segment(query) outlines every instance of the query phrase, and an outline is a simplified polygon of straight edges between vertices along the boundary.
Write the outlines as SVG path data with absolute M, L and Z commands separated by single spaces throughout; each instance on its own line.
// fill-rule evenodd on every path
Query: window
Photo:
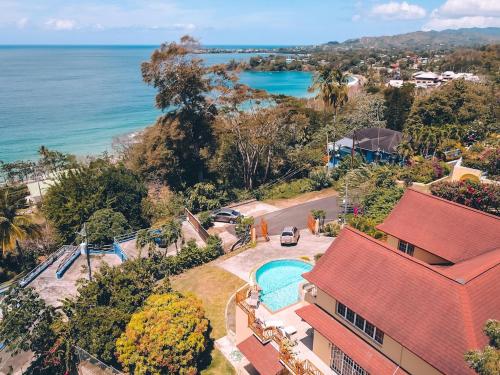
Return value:
M 364 331 L 368 336 L 373 337 L 374 337 L 374 334 L 375 328 L 371 323 L 367 322 L 366 323 Z
M 337 302 L 336 310 L 338 315 L 345 319 L 372 339 L 381 344 L 383 344 L 384 332 L 379 329 L 365 319 L 361 316 L 357 314 L 352 310 L 341 303 Z
M 355 319 L 355 314 L 351 309 L 347 308 L 346 318 L 349 322 L 354 323 Z
M 356 319 L 355 324 L 359 329 L 364 330 L 365 324 L 365 319 L 358 315 L 356 315 Z
M 384 333 L 384 332 L 377 328 L 376 331 L 375 335 L 375 339 L 378 343 L 382 344 L 383 343 Z
M 345 317 L 346 309 L 345 305 L 341 304 L 342 303 L 337 303 L 337 313 L 342 316 Z
M 399 240 L 398 249 L 403 252 L 411 256 L 413 256 L 414 250 L 414 245 L 402 240 Z
M 365 370 L 357 363 L 351 358 L 343 352 L 336 346 L 333 344 L 331 344 L 331 362 L 330 367 L 334 370 L 341 375 L 369 375 L 369 373 Z

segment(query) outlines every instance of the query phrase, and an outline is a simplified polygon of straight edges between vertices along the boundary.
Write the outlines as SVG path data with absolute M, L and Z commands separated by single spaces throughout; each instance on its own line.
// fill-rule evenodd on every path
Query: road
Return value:
M 258 223 L 263 216 L 267 222 L 269 235 L 275 235 L 280 234 L 284 226 L 295 226 L 299 229 L 303 229 L 307 228 L 307 217 L 313 209 L 318 210 L 320 209 L 326 211 L 326 221 L 337 220 L 339 211 L 337 200 L 337 197 L 332 196 L 312 201 L 266 214 L 255 218 L 255 222 Z
M 279 235 L 285 226 L 295 226 L 299 229 L 303 229 L 307 228 L 307 218 L 312 209 L 321 209 L 326 211 L 326 222 L 338 219 L 339 208 L 337 201 L 337 197 L 332 196 L 330 197 L 322 198 L 280 210 L 255 217 L 255 223 L 258 225 L 262 217 L 268 222 L 268 235 Z M 226 230 L 233 235 L 235 235 L 234 225 L 229 225 Z

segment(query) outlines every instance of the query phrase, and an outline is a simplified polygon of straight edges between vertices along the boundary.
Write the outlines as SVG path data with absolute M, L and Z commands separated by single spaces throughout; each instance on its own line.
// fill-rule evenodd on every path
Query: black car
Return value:
M 233 224 L 237 222 L 238 217 L 242 216 L 240 212 L 237 211 L 230 208 L 223 208 L 218 210 L 217 210 L 212 213 L 213 220 L 219 222 L 224 222 Z

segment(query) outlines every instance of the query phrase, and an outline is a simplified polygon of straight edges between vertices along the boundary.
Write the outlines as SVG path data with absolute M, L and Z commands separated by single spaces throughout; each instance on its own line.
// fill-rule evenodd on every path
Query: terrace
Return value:
M 246 286 L 238 291 L 236 295 L 236 303 L 238 307 L 243 314 L 236 314 L 240 324 L 246 324 L 252 335 L 257 338 L 262 345 L 270 345 L 277 350 L 279 363 L 283 364 L 283 369 L 276 373 L 283 374 L 290 373 L 296 375 L 323 375 L 336 374 L 312 351 L 313 339 L 313 329 L 294 312 L 309 303 L 302 301 L 290 306 L 275 313 L 272 313 L 261 304 L 258 308 L 254 308 L 248 304 L 247 299 L 249 294 L 253 287 L 247 284 Z M 265 325 L 270 321 L 281 321 L 287 326 L 293 326 L 297 331 L 289 336 L 283 330 L 271 325 Z M 239 347 L 245 355 L 246 346 L 240 343 Z M 244 368 L 250 373 L 252 368 Z M 251 336 L 242 342 L 243 343 L 247 340 L 252 340 Z M 246 322 L 242 321 L 246 318 Z

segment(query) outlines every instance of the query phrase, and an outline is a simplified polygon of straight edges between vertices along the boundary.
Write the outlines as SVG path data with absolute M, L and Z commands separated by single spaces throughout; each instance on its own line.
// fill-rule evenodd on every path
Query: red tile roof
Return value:
M 312 270 L 304 275 L 306 279 L 337 300 L 346 305 L 372 323 L 409 350 L 442 372 L 453 374 L 472 374 L 464 361 L 463 356 L 466 351 L 486 344 L 486 338 L 480 330 L 488 318 L 500 319 L 500 258 L 495 250 L 492 257 L 489 268 L 471 266 L 475 271 L 468 270 L 466 279 L 455 280 L 456 276 L 407 255 L 350 227 L 345 228 Z
M 398 375 L 407 374 L 404 370 L 400 369 L 398 365 L 393 362 L 353 333 L 319 307 L 315 305 L 309 305 L 296 310 L 296 313 L 313 328 L 335 345 L 367 371 L 372 374 L 387 375 Z
M 270 344 L 272 343 L 263 344 L 253 335 L 236 346 L 239 347 L 238 348 L 254 367 L 261 375 L 274 375 L 285 368 L 279 361 L 279 352 Z
M 500 248 L 500 218 L 459 204 L 408 188 L 404 195 L 383 223 L 376 227 L 382 231 L 432 253 L 453 263 L 457 263 L 495 249 Z

